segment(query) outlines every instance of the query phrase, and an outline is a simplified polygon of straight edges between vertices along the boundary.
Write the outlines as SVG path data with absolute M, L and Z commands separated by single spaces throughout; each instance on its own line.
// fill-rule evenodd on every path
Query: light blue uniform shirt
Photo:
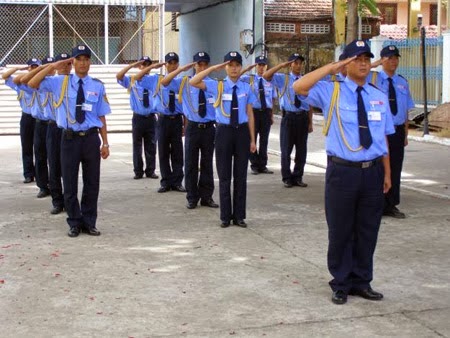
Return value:
M 145 108 L 143 104 L 143 100 L 144 94 L 143 96 L 144 89 L 141 85 L 141 81 L 134 81 L 133 85 L 130 88 L 131 80 L 131 76 L 127 75 L 121 80 L 117 81 L 121 86 L 129 90 L 130 98 L 130 106 L 133 112 L 140 115 L 147 116 L 152 113 L 157 113 L 154 109 L 154 104 L 153 91 L 147 89 L 149 92 L 149 107 Z M 150 75 L 145 75 L 144 78 Z
M 278 90 L 280 94 L 283 94 L 280 100 L 280 107 L 287 111 L 295 112 L 299 112 L 302 110 L 309 111 L 309 106 L 306 101 L 304 96 L 297 95 L 301 102 L 300 108 L 296 108 L 294 104 L 295 102 L 295 93 L 293 89 L 293 83 L 302 76 L 297 76 L 292 73 L 288 74 L 290 75 L 279 73 L 274 74 L 271 82 Z M 286 91 L 285 88 L 286 76 L 288 76 L 288 81 Z
M 238 123 L 240 124 L 248 122 L 247 109 L 247 104 L 254 105 L 256 98 L 249 84 L 246 83 L 239 80 L 235 83 L 231 81 L 227 76 L 223 81 L 223 91 L 221 97 L 221 101 L 219 105 L 215 110 L 215 118 L 217 123 L 226 124 L 230 124 L 230 115 L 232 98 L 233 88 L 235 84 L 237 86 L 238 106 Z M 215 102 L 217 99 L 219 94 L 218 89 L 218 85 L 219 81 L 215 80 L 204 80 L 206 87 L 205 93 L 213 97 Z
M 341 134 L 337 116 L 334 112 L 326 141 L 326 151 L 328 155 L 338 157 L 350 161 L 368 161 L 388 154 L 388 149 L 386 141 L 386 135 L 395 133 L 387 96 L 380 90 L 370 85 L 366 82 L 363 88 L 362 95 L 368 116 L 368 122 L 373 142 L 369 149 L 362 148 L 361 150 L 354 152 L 349 150 L 345 144 Z M 351 148 L 355 149 L 360 146 L 357 104 L 357 84 L 347 77 L 344 82 L 340 82 L 340 101 L 338 102 L 343 131 L 346 139 Z M 309 94 L 306 99 L 311 106 L 321 108 L 324 114 L 324 118 L 328 120 L 328 113 L 332 98 L 335 82 L 319 81 L 309 90 Z
M 104 86 L 102 82 L 89 76 L 83 77 L 83 88 L 85 99 L 85 121 L 81 124 L 77 123 L 75 117 L 77 92 L 79 86 L 78 82 L 79 78 L 76 74 L 70 74 L 68 83 L 67 92 L 63 92 L 63 98 L 61 106 L 56 109 L 56 120 L 58 127 L 65 129 L 71 129 L 75 131 L 85 131 L 93 127 L 101 128 L 103 125 L 99 117 L 107 115 L 111 112 L 109 104 L 107 100 Z M 50 77 L 46 77 L 40 84 L 40 90 L 52 92 L 54 101 L 58 102 L 61 94 L 61 90 L 65 76 L 63 74 Z
M 170 89 L 162 85 L 158 86 L 158 81 L 159 77 L 163 77 L 163 75 L 156 74 L 144 77 L 140 82 L 141 86 L 150 90 L 154 93 L 152 96 L 155 100 L 155 105 L 154 107 L 157 112 L 166 115 L 175 115 L 182 114 L 182 105 L 178 101 L 178 91 L 174 91 L 175 95 L 175 109 L 173 113 L 169 109 L 169 93 Z
M 215 110 L 213 106 L 215 101 L 213 97 L 205 92 L 206 104 L 206 115 L 202 118 L 198 113 L 199 99 L 199 91 L 201 90 L 188 84 L 190 77 L 186 76 L 186 80 L 183 86 L 182 91 L 182 105 L 183 113 L 189 121 L 201 123 L 206 123 L 211 121 L 215 121 Z M 178 94 L 181 85 L 184 77 L 177 77 L 171 81 L 167 88 L 174 91 Z M 206 76 L 205 80 L 210 80 L 212 79 Z
M 31 113 L 31 106 L 32 105 L 28 106 L 32 99 L 32 94 L 30 94 L 24 91 L 17 85 L 13 82 L 13 77 L 10 76 L 10 77 L 5 80 L 5 84 L 16 92 L 18 96 L 19 103 L 21 107 L 22 112 L 30 115 Z
M 345 80 L 345 76 L 340 73 L 333 75 L 328 75 L 321 80 L 323 81 L 336 81 L 341 82 Z
M 49 120 L 56 121 L 56 111 L 53 106 L 53 94 L 50 92 L 41 92 L 40 90 L 40 100 L 41 104 L 43 107 L 45 120 Z
M 266 104 L 267 108 L 272 109 L 273 105 L 273 99 L 277 97 L 275 89 L 271 82 L 265 81 L 267 80 L 256 74 L 254 75 L 242 75 L 239 80 L 250 84 L 256 98 L 256 102 L 252 105 L 254 109 L 261 109 L 261 103 L 259 93 L 259 82 L 261 78 L 262 78 L 264 90 Z M 253 84 L 251 84 L 251 80 L 253 76 Z
M 403 125 L 408 119 L 408 111 L 414 108 L 415 105 L 410 93 L 408 81 L 404 78 L 398 75 L 399 74 L 394 74 L 393 78 L 393 85 L 395 89 L 396 94 L 397 110 L 398 111 L 396 115 L 392 115 L 394 125 Z M 378 76 L 376 86 L 384 92 L 388 97 L 389 93 L 389 83 L 388 79 L 389 77 L 384 71 L 380 71 Z
M 22 84 L 22 85 L 18 86 L 26 93 L 27 93 L 32 96 L 31 97 L 32 106 L 31 107 L 31 115 L 36 119 L 45 121 L 49 119 L 45 116 L 45 113 L 41 94 L 39 91 Z M 30 100 L 29 103 L 27 104 L 30 104 Z M 45 99 L 45 94 L 44 97 Z

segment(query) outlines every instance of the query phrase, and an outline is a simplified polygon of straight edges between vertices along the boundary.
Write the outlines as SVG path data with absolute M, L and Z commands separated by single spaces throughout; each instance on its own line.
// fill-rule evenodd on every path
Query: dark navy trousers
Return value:
M 400 204 L 400 194 L 401 174 L 404 157 L 405 143 L 405 125 L 395 126 L 396 130 L 394 134 L 388 136 L 389 149 L 391 172 L 391 178 L 392 186 L 388 193 L 385 196 L 385 204 L 384 206 L 385 210 L 389 210 L 396 206 Z
M 185 187 L 187 191 L 186 197 L 188 201 L 196 203 L 201 199 L 207 201 L 212 198 L 214 190 L 213 165 L 214 142 L 215 134 L 215 127 L 213 122 L 205 123 L 198 123 L 189 121 L 185 131 Z M 200 176 L 199 173 L 199 159 L 200 161 Z
M 271 114 L 272 110 L 269 108 L 264 111 L 260 109 L 253 109 L 254 113 L 255 129 L 255 133 L 256 143 L 259 139 L 259 145 L 256 152 L 250 154 L 250 158 L 251 168 L 257 171 L 265 169 L 267 165 L 268 159 L 267 151 L 268 147 L 268 143 L 271 126 Z
M 64 207 L 64 201 L 62 187 L 61 160 L 61 141 L 62 129 L 58 128 L 55 122 L 49 122 L 47 130 L 47 136 L 46 140 L 48 161 L 49 167 L 49 183 L 50 191 L 52 198 L 52 203 L 54 207 Z
M 30 177 L 35 177 L 34 156 L 33 149 L 33 145 L 35 125 L 35 120 L 30 114 L 22 113 L 20 124 L 20 133 L 22 152 L 23 174 L 25 178 Z
M 99 192 L 100 176 L 100 140 L 98 132 L 92 132 L 85 136 L 79 136 L 75 135 L 69 140 L 64 130 L 61 141 L 61 166 L 63 179 L 64 195 L 64 202 L 68 217 L 67 221 L 70 227 L 78 227 L 95 228 L 97 217 L 97 205 Z M 78 198 L 78 178 L 80 163 L 82 170 L 83 187 L 80 206 Z
M 333 291 L 340 290 L 347 292 L 352 288 L 363 289 L 369 287 L 373 277 L 373 260 L 383 208 L 383 200 L 384 168 L 381 161 L 369 168 L 363 168 L 349 167 L 329 161 L 326 172 L 325 197 L 325 207 L 328 230 L 329 243 L 328 250 L 328 268 L 333 278 L 329 283 Z
M 47 128 L 48 126 L 47 121 L 36 120 L 35 126 L 34 137 L 35 168 L 36 183 L 40 190 L 49 190 L 49 171 L 47 161 L 47 148 L 46 144 L 47 134 Z
M 309 119 L 307 111 L 303 111 L 297 114 L 288 112 L 283 113 L 280 129 L 281 164 L 281 173 L 283 181 L 287 181 L 294 182 L 302 179 L 304 172 L 304 167 L 306 163 L 307 149 L 308 129 Z M 291 155 L 294 145 L 295 147 L 295 155 L 293 172 L 291 170 Z
M 144 149 L 144 154 L 146 166 L 145 171 L 147 175 L 153 174 L 155 170 L 156 154 L 156 128 L 157 124 L 156 115 L 152 114 L 145 116 L 134 113 L 132 120 L 133 157 L 133 161 L 134 173 L 137 175 L 144 175 L 144 167 L 142 155 L 142 149 Z
M 250 151 L 250 135 L 247 122 L 236 128 L 226 125 L 218 124 L 216 131 L 215 144 L 216 164 L 219 181 L 220 203 L 220 218 L 222 222 L 227 222 L 233 219 L 242 220 L 246 218 L 247 173 Z M 233 199 L 231 196 L 231 182 L 233 178 Z
M 183 154 L 182 133 L 183 123 L 181 114 L 171 116 L 160 114 L 159 118 L 158 141 L 158 148 L 161 179 L 160 183 L 162 187 L 175 187 L 181 185 L 184 177 L 183 170 Z

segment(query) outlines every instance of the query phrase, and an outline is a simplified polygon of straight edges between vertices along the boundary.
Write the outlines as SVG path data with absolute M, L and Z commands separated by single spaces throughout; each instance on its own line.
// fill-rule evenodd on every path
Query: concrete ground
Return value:
M 409 216 L 404 221 L 383 217 L 375 259 L 374 289 L 384 292 L 385 299 L 378 303 L 350 296 L 347 305 L 337 306 L 331 303 L 326 263 L 327 231 L 323 206 L 324 169 L 308 164 L 304 179 L 310 187 L 286 189 L 281 185 L 275 125 L 269 167 L 276 171 L 274 175 L 248 175 L 247 229 L 232 227 L 225 229 L 219 227 L 219 210 L 202 207 L 186 210 L 184 194 L 173 192 L 158 195 L 159 180 L 132 180 L 131 134 L 110 134 L 111 157 L 103 162 L 98 224 L 103 236 L 93 238 L 83 234 L 74 239 L 67 237 L 65 215 L 50 216 L 50 199 L 36 199 L 37 187 L 22 184 L 19 136 L 0 136 L 1 163 L 0 180 L 0 336 L 5 337 L 269 337 L 356 336 L 450 337 L 450 215 L 448 193 L 448 147 L 410 142 L 405 169 L 408 189 L 403 189 L 401 209 Z M 317 129 L 310 137 L 310 162 L 321 165 L 323 161 L 323 141 Z M 218 201 L 218 189 L 213 197 Z

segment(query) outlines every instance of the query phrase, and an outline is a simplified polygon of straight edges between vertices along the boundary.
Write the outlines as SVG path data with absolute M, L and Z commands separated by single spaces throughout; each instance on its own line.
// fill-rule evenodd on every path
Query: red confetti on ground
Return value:
M 14 246 L 20 246 L 20 244 L 10 244 L 8 245 L 0 247 L 4 249 L 10 248 Z
M 261 256 L 260 259 L 265 259 L 265 257 L 263 256 Z
M 99 315 L 103 314 L 103 312 L 98 312 L 95 314 Z
M 62 274 L 58 273 L 55 273 L 54 276 L 56 277 L 58 277 Z
M 0 259 L 3 259 L 5 256 L 4 255 L 0 255 Z
M 235 335 L 236 333 L 237 332 L 233 331 L 228 334 L 232 335 Z
M 53 253 L 50 255 L 53 257 L 59 257 L 59 253 L 57 251 Z
M 4 284 L 6 282 L 3 280 L 4 279 L 0 280 L 0 284 Z
M 95 297 L 93 296 L 87 297 L 91 300 L 95 300 Z
M 299 284 L 299 281 L 293 281 L 293 284 Z
M 189 323 L 183 323 L 182 326 L 184 326 L 188 324 Z

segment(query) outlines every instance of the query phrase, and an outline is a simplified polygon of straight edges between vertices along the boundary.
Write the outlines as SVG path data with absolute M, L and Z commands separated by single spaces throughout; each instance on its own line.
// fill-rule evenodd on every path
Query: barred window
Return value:
M 361 33 L 365 35 L 369 35 L 372 34 L 372 26 L 370 25 L 362 25 L 361 32 Z
M 295 24 L 291 23 L 275 23 L 269 22 L 271 23 L 266 23 L 266 30 L 267 32 L 284 33 L 295 33 Z
M 326 34 L 330 33 L 330 25 L 326 24 L 302 24 L 301 27 L 301 33 L 304 34 Z

